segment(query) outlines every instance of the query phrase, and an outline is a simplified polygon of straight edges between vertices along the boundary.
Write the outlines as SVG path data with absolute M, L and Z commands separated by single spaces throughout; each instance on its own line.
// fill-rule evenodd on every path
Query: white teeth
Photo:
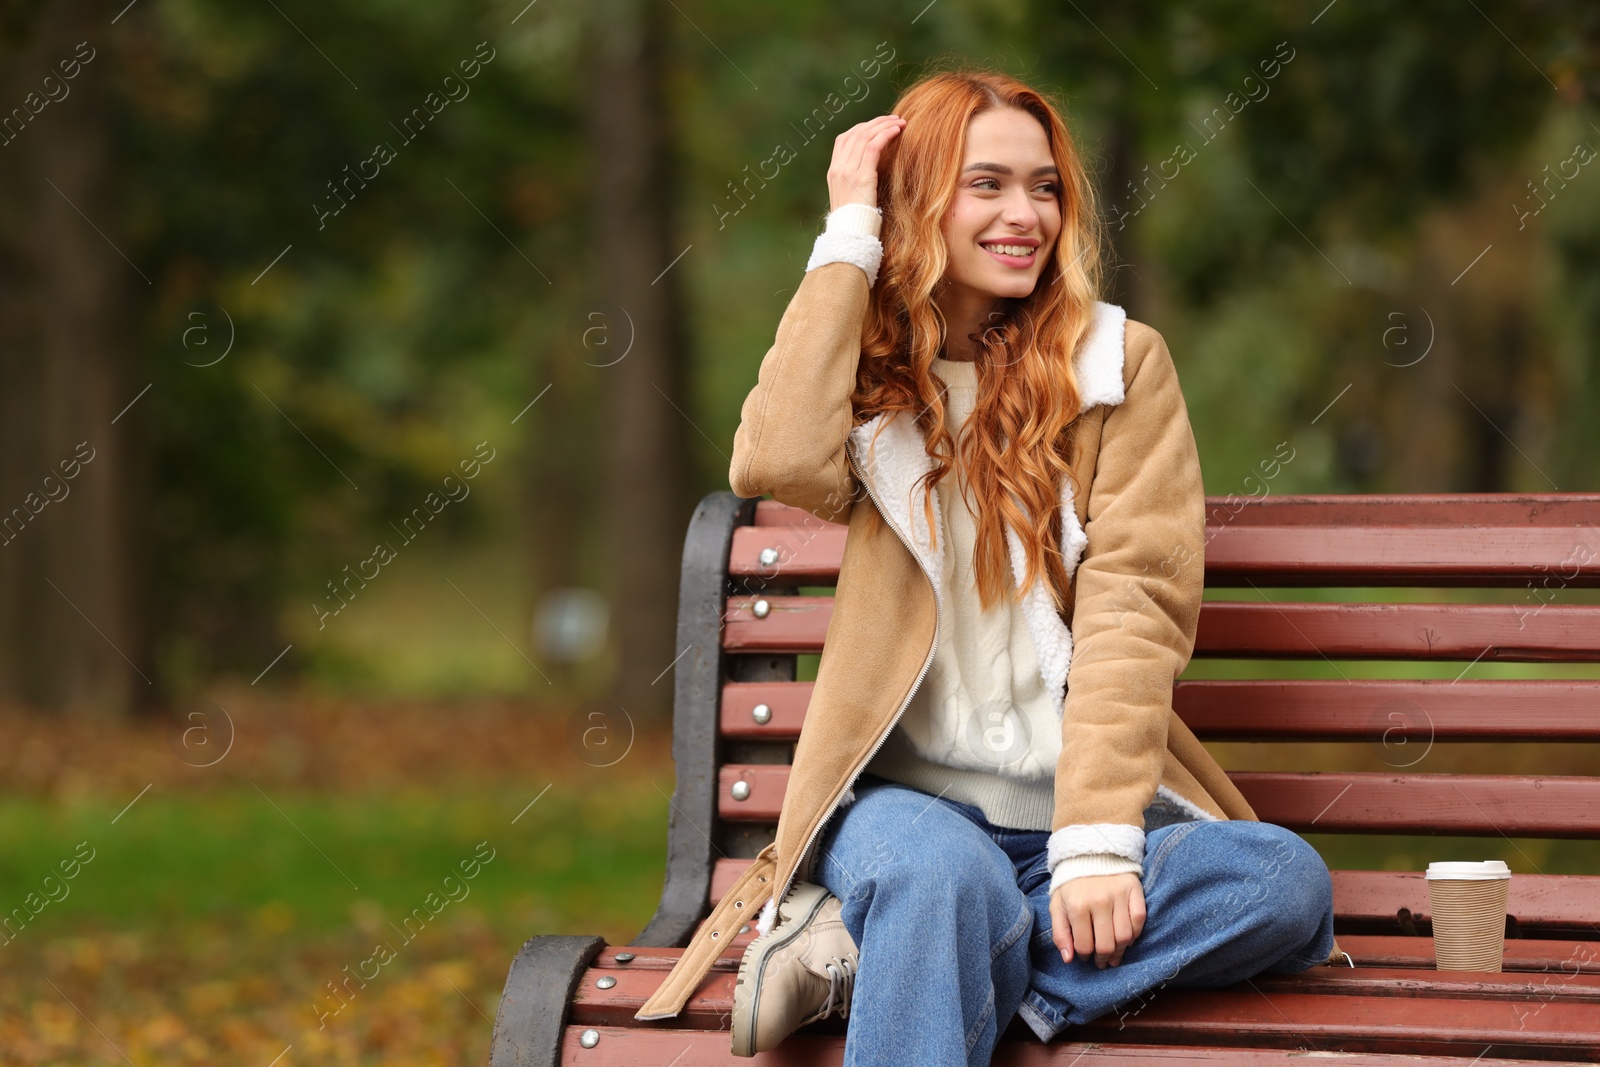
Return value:
M 1035 249 L 1025 246 L 1001 245 L 990 244 L 981 246 L 989 250 L 1000 254 L 1019 257 L 1025 257 L 1033 253 Z

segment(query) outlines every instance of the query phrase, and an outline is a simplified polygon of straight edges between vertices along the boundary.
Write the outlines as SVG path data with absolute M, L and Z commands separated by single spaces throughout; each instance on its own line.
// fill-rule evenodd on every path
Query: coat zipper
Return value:
M 885 742 L 916 693 L 931 667 L 936 649 L 940 617 L 938 592 L 935 586 L 934 590 L 935 616 L 935 635 L 926 660 L 913 686 L 889 725 L 849 779 L 845 788 L 817 824 L 805 843 L 786 883 L 777 890 L 773 899 L 781 901 L 804 865 L 805 859 L 816 839 L 836 810 L 844 792 L 851 790 L 857 778 Z M 933 588 L 934 583 L 910 542 L 889 517 L 888 512 L 881 506 L 852 449 L 847 447 L 852 466 L 880 515 L 917 562 L 918 566 Z

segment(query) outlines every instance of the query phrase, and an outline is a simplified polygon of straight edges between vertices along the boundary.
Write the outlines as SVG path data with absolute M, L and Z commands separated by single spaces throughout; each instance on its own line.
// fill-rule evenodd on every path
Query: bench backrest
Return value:
M 1193 664 L 1174 690 L 1174 708 L 1203 741 L 1360 741 L 1381 747 L 1385 771 L 1229 771 L 1260 817 L 1303 833 L 1443 834 L 1494 837 L 1600 838 L 1600 777 L 1430 773 L 1427 756 L 1439 742 L 1600 742 L 1600 670 L 1582 665 L 1600 663 L 1600 603 L 1556 603 L 1566 592 L 1600 587 L 1600 495 L 1553 495 L 1208 497 L 1206 587 Z M 680 606 L 674 752 L 679 782 L 673 803 L 669 869 L 662 907 L 640 944 L 681 944 L 745 861 L 772 839 L 812 683 L 796 680 L 799 657 L 821 653 L 847 530 L 782 504 L 718 493 L 701 502 L 686 545 Z M 1600 928 L 1600 879 L 1534 875 L 1515 864 L 1512 914 L 1523 935 Z M 1392 928 L 1396 916 L 1428 914 L 1420 874 L 1336 873 L 1336 899 L 1347 929 Z M 1294 679 L 1233 677 L 1227 661 L 1301 660 Z M 1560 664 L 1563 677 L 1484 678 L 1492 663 Z M 1311 587 L 1319 598 L 1291 599 L 1284 591 Z

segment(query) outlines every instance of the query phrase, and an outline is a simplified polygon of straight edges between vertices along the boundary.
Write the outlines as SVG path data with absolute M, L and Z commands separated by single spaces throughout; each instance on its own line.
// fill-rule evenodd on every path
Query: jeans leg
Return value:
M 859 948 L 859 965 L 848 1022 L 844 1062 L 846 1067 L 987 1065 L 1001 1033 L 1014 1015 L 1031 980 L 1028 947 L 1034 909 L 1016 884 L 1013 864 L 987 833 L 941 799 L 903 785 L 863 776 L 855 785 L 856 800 L 839 810 L 819 841 L 814 878 L 842 901 L 842 920 Z
M 1041 882 L 1029 895 L 1036 914 L 1031 949 L 1033 980 L 1019 1013 L 1046 1042 L 1068 1025 L 1086 1022 L 1115 1010 L 1123 1022 L 1137 1014 L 1161 987 L 1217 988 L 1269 971 L 1294 973 L 1325 961 L 1334 941 L 1331 877 L 1319 854 L 1298 835 L 1274 824 L 1249 821 L 1195 822 L 1167 825 L 1147 835 L 1143 885 L 1148 915 L 1141 935 L 1129 946 L 1119 967 L 1098 969 L 1090 956 L 1064 962 L 1051 937 L 1048 879 Z

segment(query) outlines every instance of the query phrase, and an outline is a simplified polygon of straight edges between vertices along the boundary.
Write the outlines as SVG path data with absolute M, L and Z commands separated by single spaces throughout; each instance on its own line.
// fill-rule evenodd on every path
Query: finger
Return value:
M 1114 906 L 1106 905 L 1095 910 L 1093 920 L 1095 944 L 1095 957 L 1097 967 L 1103 968 L 1107 966 L 1111 957 L 1118 949 L 1113 922 Z
M 898 121 L 889 116 L 881 116 L 857 125 L 839 135 L 839 143 L 856 149 L 885 134 L 887 130 L 898 130 Z
M 1119 898 L 1114 902 L 1113 921 L 1113 929 L 1116 941 L 1116 955 L 1119 959 L 1122 952 L 1134 939 L 1133 927 L 1131 919 L 1129 898 Z
M 1129 893 L 1129 907 L 1134 939 L 1138 938 L 1142 933 L 1147 916 L 1146 904 L 1141 885 L 1136 884 Z
M 859 127 L 841 133 L 836 140 L 834 162 L 842 173 L 847 173 L 859 168 L 862 140 Z
M 1091 956 L 1095 950 L 1095 938 L 1093 917 L 1089 908 L 1081 903 L 1068 905 L 1068 917 L 1071 924 L 1073 944 L 1077 955 L 1084 957 Z
M 836 156 L 842 161 L 858 159 L 862 147 L 878 129 L 880 124 L 878 119 L 873 119 L 858 124 L 840 133 L 836 138 Z
M 891 122 L 873 128 L 860 130 L 860 135 L 855 141 L 851 151 L 850 160 L 851 169 L 857 173 L 857 180 L 866 180 L 870 170 L 872 179 L 876 178 L 877 166 L 882 150 L 901 128 L 898 124 Z
M 871 136 L 857 127 L 840 135 L 836 141 L 834 160 L 834 170 L 850 187 L 859 193 L 864 192 L 861 179 L 866 170 L 875 169 L 876 152 L 870 147 Z
M 1115 946 L 1107 965 L 1113 967 L 1120 965 L 1126 946 L 1132 942 L 1133 935 L 1128 898 L 1118 898 L 1113 904 L 1112 927 L 1115 940 Z
M 882 148 L 904 123 L 895 116 L 880 116 L 874 119 L 860 123 L 836 137 L 833 171 L 857 196 L 874 199 L 877 167 Z
M 881 156 L 890 139 L 888 136 L 876 137 L 866 146 L 861 166 L 861 172 L 863 179 L 868 180 L 875 184 L 879 174 Z
M 899 131 L 900 123 L 888 115 L 880 117 L 857 125 L 839 136 L 837 147 L 840 161 L 849 163 L 854 168 L 859 168 L 864 159 L 871 157 L 875 149 Z
M 1067 920 L 1062 891 L 1058 889 L 1051 897 L 1050 912 L 1052 923 L 1052 940 L 1062 954 L 1064 961 L 1070 964 L 1074 957 L 1074 952 L 1070 925 Z

